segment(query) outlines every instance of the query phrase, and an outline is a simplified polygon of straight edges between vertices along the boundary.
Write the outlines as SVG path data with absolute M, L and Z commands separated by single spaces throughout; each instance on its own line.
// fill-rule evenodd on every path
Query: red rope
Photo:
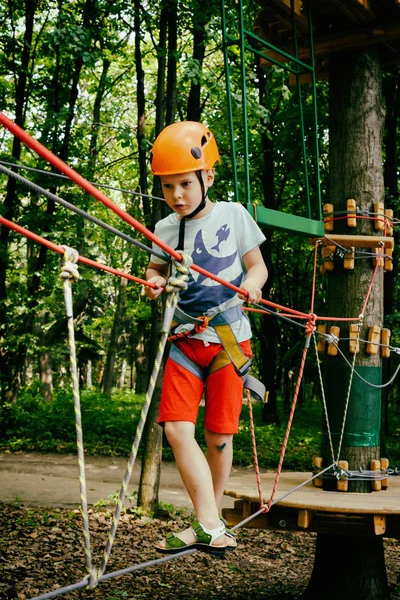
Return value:
M 59 246 L 48 240 L 0 216 L 0 223 L 30 239 L 41 244 L 54 251 L 60 254 L 64 254 L 65 250 L 62 246 Z M 94 261 L 83 256 L 79 256 L 78 261 L 82 263 L 119 276 L 138 283 L 151 287 L 155 287 L 154 284 L 149 283 L 146 281 L 124 272 Z
M 373 274 L 371 279 L 365 300 L 362 309 L 361 314 L 364 315 L 366 307 L 367 306 L 372 289 L 377 273 L 377 272 L 380 267 L 381 257 L 383 254 L 384 249 L 382 246 L 379 250 L 377 259 Z
M 168 341 L 174 341 L 188 337 L 192 337 L 195 333 L 202 333 L 208 327 L 209 321 L 208 317 L 205 314 L 197 318 L 202 319 L 202 323 L 195 324 L 194 328 L 187 331 L 184 331 L 177 334 L 172 335 L 168 337 Z
M 253 455 L 253 462 L 255 470 L 256 480 L 259 498 L 260 504 L 260 508 L 264 507 L 263 491 L 262 493 L 261 480 L 258 459 L 256 444 L 255 431 L 254 423 L 252 406 L 251 401 L 251 397 L 250 393 L 248 389 L 246 389 L 247 397 L 247 401 L 249 413 L 249 418 L 251 435 Z
M 27 146 L 67 176 L 79 186 L 114 212 L 120 217 L 157 245 L 176 260 L 181 261 L 181 255 L 176 251 L 170 247 L 134 218 L 119 207 L 100 191 L 79 174 L 67 165 L 44 146 L 32 137 L 20 127 L 8 118 L 0 110 L 0 123 L 23 142 Z M 218 277 L 197 265 L 193 264 L 190 268 L 206 277 L 212 279 L 221 284 L 236 292 L 247 296 L 248 292 Z M 263 299 L 261 298 L 260 303 L 276 308 L 286 310 L 292 314 L 308 318 L 306 314 Z
M 282 444 L 280 456 L 276 474 L 270 498 L 267 504 L 268 507 L 265 512 L 268 512 L 275 496 L 282 468 L 292 424 L 301 382 L 303 376 L 306 357 L 308 349 L 307 345 L 304 346 L 303 352 L 298 376 L 294 395 L 289 416 L 283 444 Z

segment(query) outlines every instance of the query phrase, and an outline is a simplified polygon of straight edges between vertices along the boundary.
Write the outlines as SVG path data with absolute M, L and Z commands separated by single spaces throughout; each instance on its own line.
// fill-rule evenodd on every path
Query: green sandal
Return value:
M 228 527 L 228 523 L 221 515 L 220 518 L 221 522 L 225 527 L 225 535 L 235 542 L 232 544 L 228 544 L 227 546 L 227 550 L 233 550 L 237 548 L 237 544 L 236 535 L 234 531 Z
M 228 546 L 226 545 L 218 546 L 212 545 L 214 541 L 225 534 L 225 526 L 222 524 L 216 528 L 212 529 L 207 528 L 197 520 L 192 521 L 192 529 L 196 538 L 195 542 L 187 544 L 179 537 L 179 534 L 169 533 L 166 536 L 166 546 L 156 546 L 156 550 L 161 553 L 168 554 L 176 554 L 184 550 L 194 548 L 214 555 L 223 556 Z

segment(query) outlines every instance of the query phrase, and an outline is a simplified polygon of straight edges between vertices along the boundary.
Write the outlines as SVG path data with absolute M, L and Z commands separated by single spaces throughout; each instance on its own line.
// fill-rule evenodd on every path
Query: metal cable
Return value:
M 159 197 L 121 188 L 116 187 L 109 185 L 96 182 L 90 182 L 91 184 L 101 188 L 109 189 L 110 190 L 151 199 L 159 200 L 165 202 L 164 198 Z M 70 180 L 68 176 L 58 173 L 51 172 L 41 169 L 30 167 L 24 165 L 20 165 L 10 162 L 0 160 L 0 164 L 5 165 L 46 175 L 48 176 Z
M 166 255 L 157 249 L 150 248 L 141 242 L 114 228 L 103 221 L 79 208 L 65 200 L 12 171 L 2 166 L 0 160 L 0 172 L 10 177 L 23 184 L 28 188 L 37 193 L 45 196 L 56 203 L 60 204 L 86 219 L 100 226 L 106 230 L 123 239 L 131 244 L 136 246 L 148 252 L 157 256 L 165 261 L 170 262 L 170 257 Z

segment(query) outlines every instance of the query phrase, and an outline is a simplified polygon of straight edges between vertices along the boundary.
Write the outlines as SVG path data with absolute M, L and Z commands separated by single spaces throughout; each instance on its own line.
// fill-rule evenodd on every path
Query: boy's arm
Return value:
M 157 299 L 163 290 L 166 285 L 169 274 L 170 265 L 167 263 L 160 264 L 154 263 L 150 261 L 150 262 L 146 271 L 146 280 L 153 283 L 157 287 L 151 288 L 145 285 L 145 295 L 149 298 L 153 300 Z
M 248 292 L 247 296 L 243 294 L 238 294 L 241 299 L 251 303 L 255 303 L 259 302 L 262 296 L 261 289 L 267 280 L 268 276 L 268 271 L 265 264 L 259 247 L 256 247 L 245 254 L 243 258 L 246 274 L 243 282 L 240 287 Z

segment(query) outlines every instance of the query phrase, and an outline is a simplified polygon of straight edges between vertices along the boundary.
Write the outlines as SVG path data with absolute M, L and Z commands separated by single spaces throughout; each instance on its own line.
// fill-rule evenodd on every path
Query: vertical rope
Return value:
M 253 455 L 253 462 L 255 470 L 256 480 L 260 503 L 260 507 L 264 506 L 263 492 L 262 491 L 260 474 L 256 444 L 255 432 L 253 414 L 250 390 L 246 389 L 248 409 L 249 411 L 249 416 L 251 435 Z
M 179 292 L 187 286 L 189 267 L 192 261 L 191 257 L 183 253 L 181 262 L 173 260 L 173 264 L 177 272 L 177 276 L 169 279 L 166 289 L 168 293 L 165 310 L 163 327 L 149 384 L 136 433 L 129 458 L 126 470 L 120 490 L 112 523 L 106 546 L 100 568 L 98 572 L 98 577 L 102 576 L 106 568 L 114 541 L 117 529 L 119 519 L 121 514 L 126 493 L 136 459 L 146 420 L 156 383 L 162 364 L 162 360 L 172 320 L 179 298 Z
M 92 563 L 89 525 L 84 453 L 81 411 L 78 375 L 76 356 L 76 349 L 73 318 L 72 286 L 71 282 L 79 279 L 79 275 L 77 261 L 79 256 L 77 250 L 64 246 L 64 253 L 61 271 L 60 275 L 63 281 L 64 295 L 68 329 L 68 337 L 70 356 L 70 364 L 75 415 L 77 447 L 79 471 L 79 478 L 81 511 L 83 519 L 84 550 L 85 552 L 86 565 L 89 575 L 91 584 L 93 584 L 96 578 L 93 570 Z
M 316 359 L 319 378 L 321 393 L 323 401 L 323 405 L 326 424 L 331 454 L 332 461 L 335 462 L 335 458 L 334 453 L 332 437 L 328 412 L 324 386 L 321 369 L 320 362 L 318 355 L 317 342 L 314 334 L 313 338 L 314 340 L 314 344 L 316 355 Z

